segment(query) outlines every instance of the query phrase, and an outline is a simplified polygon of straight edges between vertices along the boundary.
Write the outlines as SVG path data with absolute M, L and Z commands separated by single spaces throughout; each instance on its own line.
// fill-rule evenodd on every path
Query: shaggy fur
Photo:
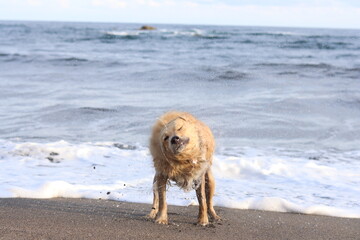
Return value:
M 187 191 L 195 188 L 199 204 L 199 211 L 198 224 L 203 225 L 208 225 L 208 212 L 214 220 L 220 220 L 213 207 L 212 199 L 215 189 L 215 182 L 210 169 L 212 162 L 212 156 L 214 151 L 215 145 L 214 139 L 210 129 L 203 123 L 188 113 L 182 112 L 168 112 L 159 118 L 154 125 L 150 142 L 150 151 L 153 157 L 154 166 L 156 171 L 154 179 L 154 197 L 152 209 L 148 217 L 155 219 L 157 223 L 164 224 L 168 224 L 166 197 L 166 185 L 169 180 L 174 181 L 178 186 Z

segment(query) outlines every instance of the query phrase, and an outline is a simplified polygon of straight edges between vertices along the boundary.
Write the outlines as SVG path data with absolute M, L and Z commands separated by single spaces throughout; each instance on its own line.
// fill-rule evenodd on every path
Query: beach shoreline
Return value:
M 0 203 L 0 240 L 11 239 L 228 239 L 357 239 L 360 235 L 360 219 L 354 219 L 324 216 L 273 212 L 254 210 L 244 210 L 215 207 L 218 213 L 224 220 L 218 223 L 210 224 L 207 228 L 195 225 L 197 218 L 197 206 L 169 206 L 169 225 L 158 225 L 144 217 L 151 208 L 151 204 L 144 204 L 104 200 L 59 198 L 47 199 L 1 198 Z
M 171 110 L 189 112 L 210 127 L 216 142 L 216 150 L 213 158 L 212 171 L 216 180 L 215 205 L 232 208 L 251 209 L 360 218 L 360 150 L 359 102 L 360 90 L 360 30 L 227 26 L 214 26 L 169 24 L 159 25 L 155 31 L 138 30 L 141 25 L 134 23 L 19 22 L 9 23 L 0 21 L 0 69 L 0 101 L 4 103 L 0 108 L 0 198 L 70 198 L 107 199 L 119 201 L 152 203 L 153 181 L 155 172 L 149 146 L 150 129 L 160 115 Z M 186 207 L 197 202 L 195 190 L 187 193 L 176 187 L 170 187 L 167 196 L 167 203 Z

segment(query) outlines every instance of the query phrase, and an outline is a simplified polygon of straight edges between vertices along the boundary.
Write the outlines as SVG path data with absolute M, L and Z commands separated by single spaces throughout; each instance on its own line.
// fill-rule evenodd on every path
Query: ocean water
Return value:
M 219 26 L 157 25 L 156 31 L 139 31 L 140 24 L 100 23 L 15 22 L 1 21 L 0 29 L 0 197 L 25 197 L 48 198 L 57 197 L 96 198 L 150 203 L 152 198 L 152 180 L 154 172 L 147 145 L 152 125 L 158 116 L 169 110 L 188 111 L 209 125 L 214 133 L 217 143 L 213 169 L 217 184 L 215 205 L 243 209 L 255 209 L 360 218 L 360 30 L 315 29 Z M 186 205 L 197 204 L 194 192 L 185 193 L 175 187 L 170 187 L 168 197 L 169 204 Z

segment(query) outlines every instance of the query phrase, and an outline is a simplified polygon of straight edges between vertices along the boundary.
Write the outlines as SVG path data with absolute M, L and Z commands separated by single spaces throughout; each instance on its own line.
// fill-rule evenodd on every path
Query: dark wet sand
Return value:
M 61 198 L 45 200 L 15 198 L 17 199 L 0 199 L 0 239 L 111 239 L 211 239 L 227 240 L 234 239 L 289 239 L 293 240 L 300 239 L 349 239 L 353 240 L 360 239 L 360 219 L 352 219 L 321 216 L 246 210 L 240 210 L 216 207 L 218 214 L 225 219 L 221 222 L 204 227 L 195 225 L 197 214 L 197 206 L 183 207 L 169 206 L 170 225 L 159 225 L 144 218 L 150 209 L 151 205 L 101 200 L 79 199 L 67 199 Z

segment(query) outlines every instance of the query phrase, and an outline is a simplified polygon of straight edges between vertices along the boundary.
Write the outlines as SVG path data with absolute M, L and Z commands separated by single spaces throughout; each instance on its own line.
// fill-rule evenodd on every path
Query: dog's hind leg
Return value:
M 199 205 L 198 225 L 206 226 L 209 222 L 208 223 L 207 205 L 206 200 L 205 185 L 205 175 L 203 175 L 201 180 L 201 184 L 196 190 L 196 194 L 198 199 Z
M 213 206 L 213 196 L 215 192 L 215 180 L 211 171 L 209 168 L 205 175 L 205 185 L 206 197 L 207 209 L 212 219 L 213 220 L 218 221 L 222 219 L 216 214 L 216 213 Z
M 155 219 L 156 216 L 159 210 L 159 199 L 158 188 L 156 179 L 156 175 L 154 176 L 153 185 L 153 202 L 152 209 L 148 215 L 147 216 L 148 218 Z

